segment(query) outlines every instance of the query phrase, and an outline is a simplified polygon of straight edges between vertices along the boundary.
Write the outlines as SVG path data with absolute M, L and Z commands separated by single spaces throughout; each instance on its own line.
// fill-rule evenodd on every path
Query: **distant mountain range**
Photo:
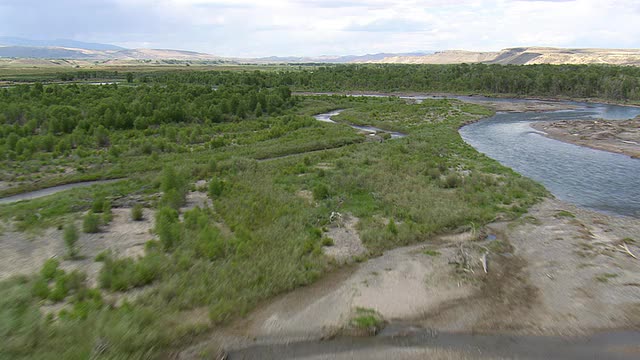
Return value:
M 431 54 L 434 52 L 420 51 L 422 52 L 400 53 L 381 53 L 361 55 L 330 56 L 308 57 L 279 57 L 275 56 L 251 59 L 239 59 L 240 61 L 244 60 L 246 61 L 260 63 L 341 63 L 364 62 L 378 62 L 388 58 L 397 56 L 408 57 L 419 57 Z
M 275 63 L 386 63 L 409 64 L 444 64 L 467 63 L 508 64 L 607 64 L 640 66 L 640 49 L 570 49 L 539 47 L 528 47 L 510 48 L 495 52 L 479 52 L 459 50 L 451 50 L 436 52 L 423 51 L 407 53 L 382 53 L 361 55 L 303 57 L 230 58 L 190 51 L 162 49 L 128 49 L 113 45 L 62 39 L 58 40 L 34 40 L 11 37 L 0 37 L 0 58 L 10 58 L 16 61 L 27 59 L 49 59 L 53 60 L 58 59 L 99 62 L 110 65 L 116 62 L 161 60 L 166 62 L 170 60 L 260 64 Z
M 100 51 L 105 50 L 124 50 L 125 48 L 109 44 L 91 43 L 66 39 L 48 40 L 36 40 L 13 37 L 6 37 L 0 36 L 0 46 L 31 47 L 42 47 L 47 48 L 51 47 L 56 48 L 67 48 L 91 50 L 96 50 Z

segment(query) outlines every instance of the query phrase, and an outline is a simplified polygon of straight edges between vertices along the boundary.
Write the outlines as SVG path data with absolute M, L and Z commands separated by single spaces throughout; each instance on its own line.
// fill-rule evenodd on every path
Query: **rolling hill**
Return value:
M 539 47 L 508 48 L 498 52 L 476 52 L 456 50 L 444 51 L 422 56 L 392 56 L 377 60 L 365 61 L 369 63 L 396 63 L 419 64 L 442 64 L 465 63 L 481 63 L 511 65 L 550 64 L 600 64 L 640 66 L 640 49 L 571 49 Z
M 383 53 L 360 55 L 301 57 L 227 58 L 209 54 L 191 51 L 164 49 L 129 49 L 107 44 L 81 42 L 72 40 L 33 40 L 11 37 L 0 37 L 0 58 L 8 58 L 15 62 L 25 61 L 31 62 L 35 59 L 61 59 L 73 61 L 99 61 L 107 65 L 115 61 L 123 62 L 130 61 L 169 60 L 188 61 L 265 64 L 282 63 L 366 63 L 399 64 L 439 64 L 480 63 L 510 65 L 551 64 L 603 64 L 640 66 L 640 49 L 569 49 L 545 47 L 525 47 L 509 48 L 494 52 L 482 52 L 459 50 L 451 50 L 435 52 Z

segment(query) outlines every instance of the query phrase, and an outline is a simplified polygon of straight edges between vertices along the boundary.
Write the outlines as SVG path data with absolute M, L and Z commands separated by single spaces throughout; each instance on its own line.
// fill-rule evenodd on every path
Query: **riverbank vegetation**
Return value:
M 60 227 L 60 243 L 65 227 L 91 219 L 84 231 L 111 231 L 104 215 L 112 208 L 127 207 L 126 217 L 143 221 L 143 205 L 154 215 L 153 231 L 139 256 L 129 257 L 107 251 L 96 255 L 81 250 L 81 257 L 101 262 L 94 284 L 80 271 L 61 270 L 81 267 L 80 260 L 66 256 L 63 267 L 54 259 L 44 264 L 40 273 L 13 277 L 2 282 L 0 297 L 0 357 L 52 359 L 119 358 L 154 358 L 165 356 L 218 325 L 248 313 L 260 301 L 311 282 L 336 265 L 323 254 L 324 235 L 335 214 L 351 214 L 360 219 L 358 230 L 370 257 L 400 245 L 429 240 L 434 234 L 475 228 L 493 220 L 517 217 L 546 193 L 542 187 L 487 158 L 462 141 L 457 130 L 463 124 L 491 114 L 487 109 L 453 100 L 431 100 L 412 105 L 398 98 L 352 98 L 340 96 L 292 97 L 286 74 L 280 74 L 282 84 L 254 83 L 218 84 L 218 89 L 198 84 L 174 84 L 166 86 L 52 86 L 26 85 L 0 91 L 0 137 L 2 182 L 24 184 L 5 190 L 5 194 L 39 186 L 91 178 L 122 177 L 121 181 L 59 193 L 48 197 L 0 206 L 0 218 L 14 230 L 30 230 L 37 234 L 47 228 Z M 407 137 L 393 140 L 361 134 L 347 125 L 318 122 L 309 115 L 336 109 L 348 109 L 334 119 L 350 123 L 374 124 L 382 129 L 404 131 Z M 206 194 L 203 206 L 187 207 L 187 199 L 194 194 Z M 83 244 L 78 230 L 68 242 L 75 253 Z M 277 76 L 257 73 L 229 75 L 244 79 Z M 184 75 L 166 75 L 176 80 Z

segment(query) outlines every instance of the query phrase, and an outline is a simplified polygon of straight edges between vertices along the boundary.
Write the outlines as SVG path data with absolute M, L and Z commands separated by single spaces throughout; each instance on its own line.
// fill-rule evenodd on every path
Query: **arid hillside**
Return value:
M 536 47 L 507 48 L 499 52 L 475 52 L 456 50 L 444 51 L 422 56 L 393 56 L 378 60 L 366 61 L 372 63 L 396 63 L 419 64 L 442 64 L 465 63 L 484 63 L 528 65 L 533 64 L 596 64 L 629 65 L 640 66 L 640 49 L 569 49 Z

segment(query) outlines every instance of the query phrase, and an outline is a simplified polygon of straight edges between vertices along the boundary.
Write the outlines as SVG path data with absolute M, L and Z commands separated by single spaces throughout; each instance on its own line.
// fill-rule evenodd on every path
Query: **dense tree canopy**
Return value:
M 538 96 L 558 96 L 588 98 L 599 98 L 617 100 L 640 100 L 640 68 L 602 65 L 512 65 L 458 64 L 456 65 L 344 65 L 326 66 L 311 70 L 276 72 L 249 72 L 237 73 L 213 71 L 209 72 L 189 72 L 156 74 L 153 80 L 161 82 L 176 81 L 215 85 L 228 84 L 238 84 L 268 86 L 286 85 L 301 90 L 328 91 L 363 90 L 374 91 L 474 92 Z
M 109 145 L 109 131 L 134 129 L 143 130 L 165 124 L 188 123 L 220 123 L 270 115 L 278 115 L 296 103 L 287 87 L 278 87 L 270 89 L 253 86 L 222 86 L 217 89 L 202 85 L 181 85 L 172 83 L 168 85 L 142 86 L 131 87 L 112 85 L 95 86 L 91 85 L 22 85 L 0 91 L 0 147 L 7 156 L 28 155 L 37 150 L 63 152 L 93 138 L 99 147 Z

